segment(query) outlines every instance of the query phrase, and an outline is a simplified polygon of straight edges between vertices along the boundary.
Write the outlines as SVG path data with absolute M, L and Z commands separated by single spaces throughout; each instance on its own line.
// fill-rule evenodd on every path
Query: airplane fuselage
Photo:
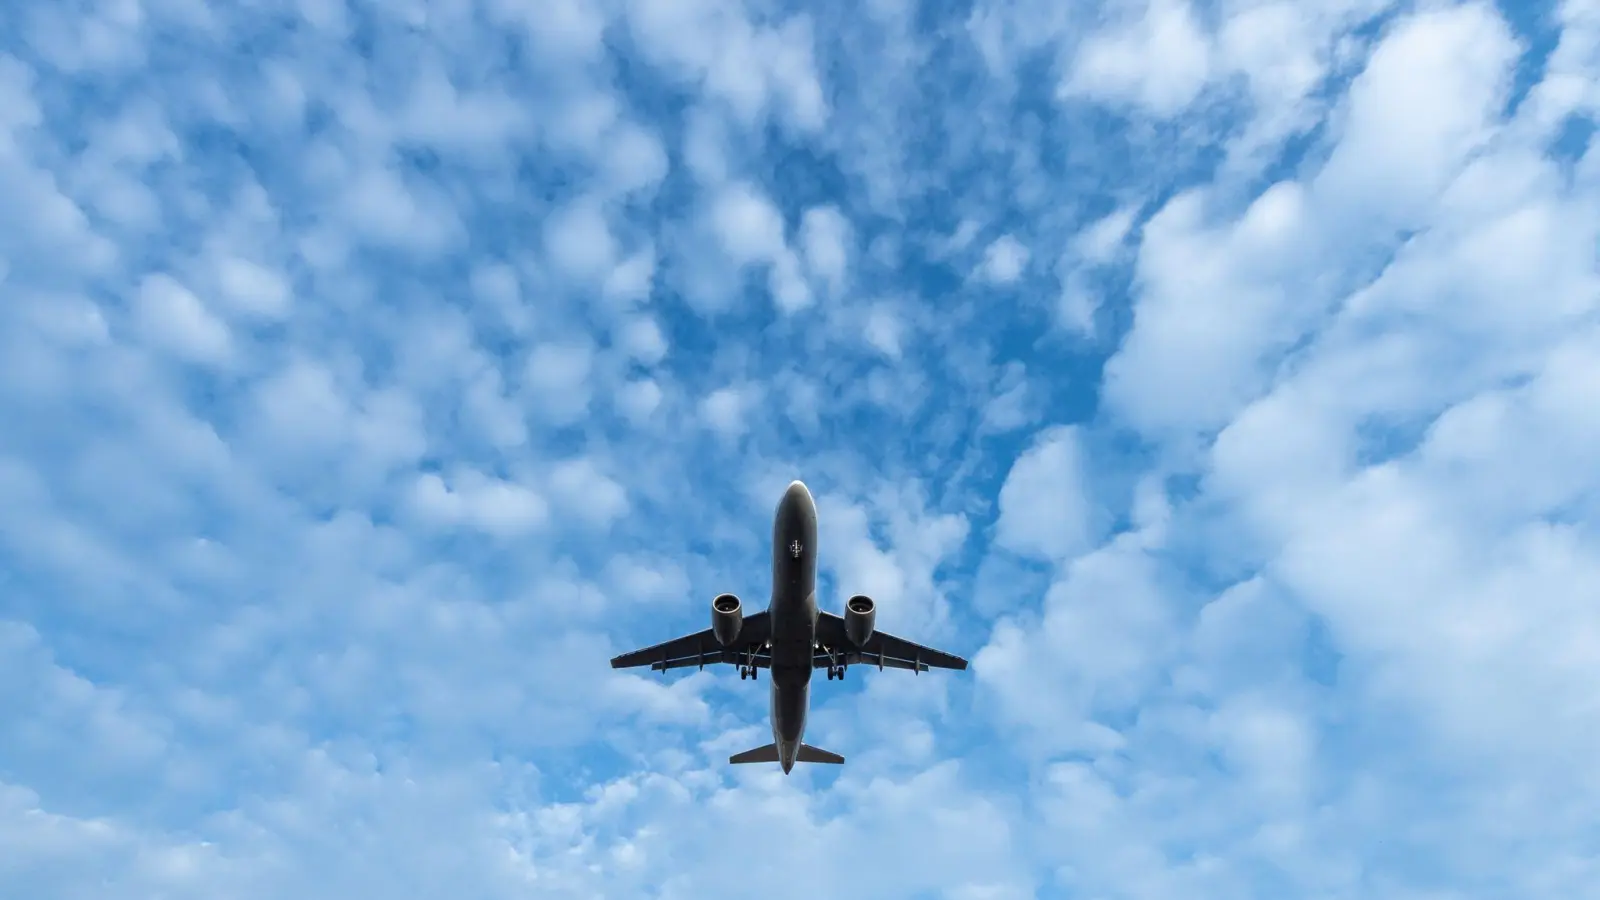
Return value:
M 814 502 L 807 488 L 796 480 L 786 490 L 776 512 L 773 533 L 773 583 L 769 605 L 770 637 L 771 718 L 774 740 L 783 772 L 790 772 L 796 760 L 806 725 L 818 618 L 816 591 L 816 564 L 817 518 Z

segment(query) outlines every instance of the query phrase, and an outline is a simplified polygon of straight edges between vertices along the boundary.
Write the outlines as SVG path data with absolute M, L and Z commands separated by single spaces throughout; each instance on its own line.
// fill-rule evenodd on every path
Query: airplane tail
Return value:
M 730 764 L 766 763 L 775 763 L 780 761 L 775 743 L 758 747 L 730 756 Z M 837 754 L 805 744 L 801 744 L 796 757 L 796 762 L 832 764 L 843 764 L 844 758 Z

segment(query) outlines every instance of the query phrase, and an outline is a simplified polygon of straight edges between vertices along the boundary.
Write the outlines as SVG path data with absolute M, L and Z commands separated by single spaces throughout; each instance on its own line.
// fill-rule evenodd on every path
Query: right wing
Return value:
M 762 610 L 744 618 L 739 636 L 732 646 L 724 646 L 718 642 L 711 628 L 615 657 L 610 661 L 613 668 L 627 668 L 648 665 L 654 671 L 723 663 L 770 668 L 770 654 L 765 648 L 770 636 L 767 613 Z
M 857 648 L 851 645 L 846 635 L 844 618 L 822 610 L 818 623 L 818 638 L 825 647 L 815 655 L 813 664 L 816 669 L 840 663 L 875 665 L 881 668 L 896 668 L 918 672 L 936 668 L 964 670 L 969 666 L 967 660 L 944 651 L 924 646 L 883 631 L 874 631 L 863 647 Z

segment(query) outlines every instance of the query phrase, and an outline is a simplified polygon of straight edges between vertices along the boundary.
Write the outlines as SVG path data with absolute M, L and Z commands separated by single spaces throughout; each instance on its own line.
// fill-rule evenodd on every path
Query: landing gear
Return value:
M 739 673 L 741 680 L 749 679 L 750 680 L 757 680 L 757 668 L 754 666 L 747 666 L 741 665 L 739 668 Z
M 837 653 L 831 648 L 818 644 L 816 649 L 826 654 L 827 662 L 827 680 L 843 680 L 846 666 L 843 654 Z

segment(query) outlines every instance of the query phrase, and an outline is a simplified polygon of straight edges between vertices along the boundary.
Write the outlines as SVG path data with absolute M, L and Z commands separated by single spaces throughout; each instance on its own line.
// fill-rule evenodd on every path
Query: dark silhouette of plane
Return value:
M 919 672 L 934 668 L 965 670 L 967 660 L 875 630 L 875 604 L 868 596 L 856 595 L 847 600 L 843 617 L 818 609 L 815 590 L 817 566 L 817 516 L 813 499 L 804 484 L 796 480 L 787 488 L 776 510 L 773 535 L 772 590 L 768 608 L 744 617 L 738 597 L 723 593 L 712 600 L 712 628 L 612 658 L 613 669 L 648 665 L 656 671 L 718 663 L 738 665 L 741 679 L 755 679 L 760 668 L 771 671 L 771 717 L 774 742 L 730 757 L 730 764 L 778 762 L 787 775 L 796 762 L 842 764 L 844 757 L 803 743 L 813 670 L 825 668 L 829 679 L 842 679 L 848 666 L 858 663 Z

